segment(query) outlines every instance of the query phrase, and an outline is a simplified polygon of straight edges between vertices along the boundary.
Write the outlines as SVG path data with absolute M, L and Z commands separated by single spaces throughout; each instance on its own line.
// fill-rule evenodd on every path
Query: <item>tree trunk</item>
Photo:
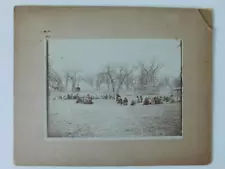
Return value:
M 113 80 L 111 82 L 112 87 L 113 97 L 117 96 L 116 95 L 115 90 L 115 84 Z
M 110 90 L 110 86 L 109 82 L 107 82 L 107 87 L 109 93 Z
M 67 75 L 65 85 L 65 89 L 63 90 L 67 91 L 68 87 L 68 81 L 69 79 Z
M 72 79 L 72 92 L 76 92 L 76 80 L 73 76 Z
M 73 80 L 72 87 L 72 92 L 75 92 L 76 90 L 76 85 L 74 81 Z

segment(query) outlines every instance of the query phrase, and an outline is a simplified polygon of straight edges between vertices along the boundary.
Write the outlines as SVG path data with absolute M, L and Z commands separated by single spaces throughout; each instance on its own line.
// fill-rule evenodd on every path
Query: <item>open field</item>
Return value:
M 170 104 L 150 105 L 144 106 L 139 104 L 134 106 L 123 106 L 116 104 L 115 100 L 103 100 L 94 100 L 94 105 L 76 104 L 74 100 L 50 100 L 49 104 L 48 125 L 48 137 L 86 137 L 108 137 L 130 137 L 163 136 L 181 136 L 180 125 L 181 125 L 180 120 L 181 122 L 180 116 L 181 112 L 179 103 Z

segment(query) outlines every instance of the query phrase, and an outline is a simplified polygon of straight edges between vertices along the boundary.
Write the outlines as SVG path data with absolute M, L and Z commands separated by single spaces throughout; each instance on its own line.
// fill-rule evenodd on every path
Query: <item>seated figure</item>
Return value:
M 143 101 L 143 105 L 149 105 L 149 101 L 148 98 L 145 98 L 144 103 Z
M 123 101 L 123 104 L 126 105 L 128 104 L 128 99 L 125 97 Z
M 137 103 L 133 100 L 132 99 L 131 104 L 132 106 L 136 104 Z

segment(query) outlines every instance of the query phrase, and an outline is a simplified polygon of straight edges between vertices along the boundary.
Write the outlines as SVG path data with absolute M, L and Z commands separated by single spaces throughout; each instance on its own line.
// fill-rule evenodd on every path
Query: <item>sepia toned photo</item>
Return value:
M 171 39 L 82 39 L 54 40 L 48 39 L 47 44 L 48 74 L 48 137 L 60 137 L 109 138 L 140 137 L 163 136 L 182 136 L 182 85 L 182 41 Z

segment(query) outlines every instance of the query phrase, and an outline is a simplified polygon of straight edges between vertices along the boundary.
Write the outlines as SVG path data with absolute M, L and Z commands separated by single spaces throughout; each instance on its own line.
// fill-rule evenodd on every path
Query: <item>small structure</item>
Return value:
M 174 95 L 176 96 L 176 100 L 179 101 L 181 99 L 181 95 L 182 89 L 181 87 L 177 87 L 173 89 L 173 92 L 175 92 Z

